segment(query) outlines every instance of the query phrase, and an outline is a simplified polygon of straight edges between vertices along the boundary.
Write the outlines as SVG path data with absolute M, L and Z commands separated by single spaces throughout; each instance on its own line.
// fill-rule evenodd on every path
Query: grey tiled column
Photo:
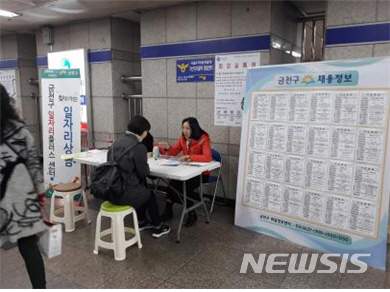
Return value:
M 338 26 L 363 24 L 390 21 L 390 2 L 388 1 L 377 0 L 371 1 L 339 1 L 331 0 L 328 1 L 326 19 L 326 28 Z M 373 57 L 377 57 L 390 56 L 390 43 L 375 43 L 371 44 L 347 45 L 331 47 L 325 46 L 325 60 L 332 60 L 355 59 Z

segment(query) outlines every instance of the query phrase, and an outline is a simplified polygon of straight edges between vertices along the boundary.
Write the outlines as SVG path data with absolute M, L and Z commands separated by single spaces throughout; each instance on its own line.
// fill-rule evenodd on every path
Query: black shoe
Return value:
M 170 231 L 170 229 L 168 225 L 162 224 L 161 225 L 159 228 L 154 228 L 153 231 L 152 236 L 156 238 L 158 238 L 164 235 L 169 233 Z
M 193 226 L 195 222 L 196 222 L 198 218 L 197 219 L 197 214 L 194 209 L 193 211 L 188 212 L 188 216 L 184 225 L 187 227 Z
M 139 222 L 139 230 L 140 232 L 144 230 L 153 228 L 153 225 L 147 220 L 146 220 L 142 222 Z

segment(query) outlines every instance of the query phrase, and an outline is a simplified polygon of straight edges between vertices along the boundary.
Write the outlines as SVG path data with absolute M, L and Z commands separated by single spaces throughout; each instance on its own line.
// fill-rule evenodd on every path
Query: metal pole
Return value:
M 39 85 L 39 80 L 37 79 L 31 78 L 27 81 L 32 85 L 40 86 Z
M 313 59 L 315 62 L 316 58 L 316 53 L 319 53 L 317 52 L 316 51 L 317 35 L 317 21 L 313 21 L 313 36 L 314 40 L 313 38 L 314 48 Z
M 142 76 L 128 76 L 122 75 L 121 78 L 122 82 L 126 83 L 127 82 L 141 82 L 142 80 Z
M 313 19 L 312 24 L 312 32 L 311 49 L 311 61 L 314 61 L 315 55 L 315 22 Z
M 306 21 L 304 21 L 303 24 L 303 30 L 302 47 L 302 57 L 301 61 L 304 62 L 306 61 L 306 48 L 307 34 L 306 25 Z
M 142 98 L 142 94 L 137 94 L 139 95 L 135 94 L 122 94 L 122 98 L 125 99 L 134 99 L 132 98 L 136 99 L 140 99 Z

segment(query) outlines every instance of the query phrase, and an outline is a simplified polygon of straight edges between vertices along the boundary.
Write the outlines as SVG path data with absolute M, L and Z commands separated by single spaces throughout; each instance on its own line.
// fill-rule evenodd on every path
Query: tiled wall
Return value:
M 238 164 L 238 159 L 241 128 L 233 127 L 214 127 L 214 83 L 176 83 L 176 60 L 215 57 L 212 55 L 172 58 L 163 58 L 142 60 L 143 92 L 143 100 L 144 114 L 150 121 L 152 125 L 152 133 L 156 138 L 167 140 L 172 144 L 181 134 L 181 121 L 188 116 L 197 117 L 202 127 L 210 134 L 213 146 L 222 154 L 223 160 L 222 176 L 229 198 L 235 199 Z M 259 2 L 243 1 L 201 2 L 145 12 L 141 14 L 141 46 L 147 46 L 174 43 L 184 43 L 190 41 L 221 38 L 270 33 L 270 26 L 271 4 L 265 1 Z M 261 64 L 269 65 L 269 52 L 261 52 Z M 221 187 L 219 193 L 220 197 L 222 193 Z
M 326 28 L 335 28 L 345 26 L 351 26 L 372 24 L 386 22 L 390 22 L 390 2 L 385 0 L 359 1 L 341 1 L 329 0 L 328 3 L 326 17 Z M 384 43 L 372 42 L 374 43 L 348 44 L 342 44 L 338 46 L 325 46 L 325 60 L 333 60 L 352 59 L 373 57 L 390 56 L 390 42 Z
M 117 18 L 112 18 L 111 23 L 111 38 L 113 55 L 112 66 L 112 89 L 113 87 L 112 95 L 114 99 L 114 125 L 115 137 L 122 134 L 126 130 L 129 119 L 128 101 L 121 98 L 122 94 L 129 94 L 142 93 L 141 83 L 124 84 L 120 79 L 122 75 L 133 76 L 141 76 L 140 49 L 140 24 Z
M 297 19 L 302 15 L 291 3 L 283 1 L 273 1 L 271 5 L 271 9 L 270 30 L 272 35 L 282 39 L 283 41 L 295 46 L 300 47 L 301 43 L 297 41 Z M 282 64 L 295 63 L 300 61 L 291 55 L 286 53 L 282 50 L 271 48 L 270 53 L 270 64 Z

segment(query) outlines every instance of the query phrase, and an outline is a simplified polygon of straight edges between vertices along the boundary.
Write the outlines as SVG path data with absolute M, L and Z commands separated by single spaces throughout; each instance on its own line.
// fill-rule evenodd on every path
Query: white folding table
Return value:
M 209 223 L 209 215 L 203 196 L 203 188 L 202 173 L 206 171 L 211 171 L 219 168 L 222 165 L 218 162 L 213 161 L 209 163 L 182 163 L 176 166 L 164 165 L 164 159 L 160 159 L 156 160 L 149 157 L 148 162 L 150 169 L 150 175 L 160 178 L 166 181 L 169 180 L 175 180 L 182 181 L 183 185 L 183 208 L 177 234 L 177 242 L 180 243 L 180 235 L 185 214 L 203 205 L 206 215 L 207 221 L 205 222 Z M 188 208 L 187 207 L 187 202 L 186 181 L 200 175 L 200 197 L 201 201 Z M 99 166 L 107 161 L 107 151 L 94 151 L 87 154 L 87 156 L 74 158 L 74 161 L 82 164 L 94 166 Z M 180 193 L 176 190 L 173 190 L 177 193 Z

